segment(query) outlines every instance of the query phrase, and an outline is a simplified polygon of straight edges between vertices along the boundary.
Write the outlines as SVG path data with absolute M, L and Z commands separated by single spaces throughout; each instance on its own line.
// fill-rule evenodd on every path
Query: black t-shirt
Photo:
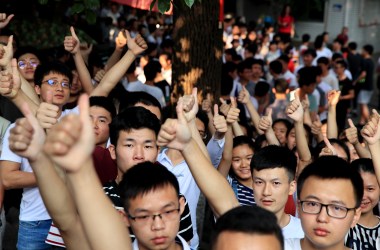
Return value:
M 164 80 L 154 83 L 155 86 L 161 89 L 165 98 L 165 102 L 168 103 L 170 101 L 171 87 L 166 80 Z
M 354 80 L 357 79 L 360 74 L 361 68 L 361 63 L 362 59 L 360 55 L 358 54 L 356 54 L 348 53 L 347 59 L 349 67 L 350 68 L 348 68 L 351 73 Z
M 339 80 L 339 87 L 341 92 L 341 96 L 344 96 L 349 94 L 349 91 L 354 89 L 354 87 L 351 80 L 346 77 L 344 80 Z M 339 106 L 346 107 L 348 108 L 350 105 L 351 100 L 340 100 L 338 103 Z
M 366 58 L 362 60 L 361 70 L 362 72 L 365 71 L 366 73 L 365 81 L 360 85 L 361 89 L 366 90 L 373 90 L 373 83 L 374 65 L 372 59 L 368 58 Z

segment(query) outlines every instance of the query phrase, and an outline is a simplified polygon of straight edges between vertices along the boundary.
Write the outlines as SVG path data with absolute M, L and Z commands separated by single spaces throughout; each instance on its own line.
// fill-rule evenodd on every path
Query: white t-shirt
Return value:
M 185 250 L 191 250 L 189 246 L 185 240 L 179 235 L 177 235 L 176 240 L 176 242 L 180 241 L 182 246 L 182 249 Z M 135 240 L 132 245 L 132 249 L 135 250 L 139 250 L 138 244 L 138 240 Z
M 23 193 L 21 202 L 20 207 L 20 215 L 19 217 L 20 221 L 30 221 L 49 220 L 50 217 L 46 209 L 39 191 L 38 186 L 34 187 L 28 187 L 23 189 Z M 16 123 L 14 123 L 9 126 L 4 136 L 1 155 L 0 160 L 9 161 L 17 163 L 20 163 L 20 170 L 26 172 L 32 173 L 33 171 L 27 159 L 19 156 L 10 150 L 9 145 L 9 141 L 10 129 L 14 127 Z M 70 113 L 78 113 L 79 109 L 77 107 L 71 110 L 67 110 L 63 111 L 59 119 L 66 115 Z
M 190 243 L 193 248 L 197 248 L 199 244 L 199 238 L 197 232 L 197 226 L 196 213 L 198 201 L 199 200 L 200 190 L 195 181 L 185 160 L 178 164 L 174 166 L 172 162 L 166 154 L 168 149 L 164 149 L 164 150 L 160 152 L 157 158 L 157 161 L 167 168 L 171 172 L 175 175 L 179 183 L 180 193 L 184 195 L 188 203 L 193 227 L 193 233 L 194 235 Z
M 301 239 L 299 238 L 287 238 L 289 239 L 285 239 L 285 245 L 284 249 L 287 250 L 302 250 L 300 242 Z
M 321 78 L 322 80 L 323 81 L 330 85 L 332 89 L 337 90 L 339 90 L 339 86 L 337 77 L 336 76 L 334 72 L 333 74 L 330 70 L 329 72 L 326 76 Z
M 159 102 L 161 106 L 161 107 L 165 107 L 166 105 L 165 99 L 163 93 L 161 89 L 155 86 L 151 86 L 143 83 L 139 81 L 136 81 L 128 83 L 123 83 L 123 85 L 126 89 L 126 90 L 131 92 L 142 91 L 147 93 L 155 97 Z
M 284 239 L 297 238 L 304 238 L 304 233 L 302 228 L 300 219 L 295 217 L 291 215 L 289 215 L 290 217 L 290 222 L 286 226 L 282 228 L 282 232 L 284 237 Z
M 289 85 L 289 88 L 298 88 L 298 83 L 295 75 L 288 70 L 283 74 L 282 78 L 283 77 L 286 80 Z

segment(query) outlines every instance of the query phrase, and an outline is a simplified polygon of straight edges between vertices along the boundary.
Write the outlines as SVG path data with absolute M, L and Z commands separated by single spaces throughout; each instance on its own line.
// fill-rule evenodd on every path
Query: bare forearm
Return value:
M 120 60 L 122 53 L 123 50 L 118 48 L 115 48 L 114 52 L 112 54 L 109 58 L 106 64 L 106 69 L 108 70 L 110 69 Z
M 192 135 L 192 137 L 196 142 L 200 148 L 202 152 L 206 157 L 209 161 L 210 159 L 210 157 L 207 150 L 206 146 L 203 141 L 196 126 L 195 119 L 194 119 L 189 123 Z
M 307 162 L 311 160 L 311 154 L 308 145 L 304 130 L 303 124 L 301 120 L 300 122 L 296 122 L 294 123 L 295 129 L 296 139 L 297 151 L 299 155 L 300 160 Z
M 269 145 L 276 145 L 280 146 L 280 143 L 275 135 L 275 134 L 272 128 L 271 127 L 266 131 L 265 136 L 267 140 Z
M 25 79 L 20 75 L 21 83 L 21 89 L 28 98 L 30 98 L 30 100 L 38 106 L 40 104 L 40 100 L 32 85 Z
M 358 154 L 360 158 L 372 158 L 371 155 L 371 153 L 367 150 L 368 149 L 364 147 L 358 142 L 354 144 L 354 147 L 357 152 L 357 154 Z
M 210 135 L 213 135 L 215 132 L 215 127 L 214 127 L 212 122 L 213 120 L 213 116 L 211 112 L 208 112 L 207 115 L 209 119 L 208 128 Z
M 333 107 L 329 107 L 328 111 L 327 126 L 327 137 L 330 138 L 337 138 L 338 134 L 338 131 L 336 119 L 336 108 L 334 105 Z
M 244 135 L 244 134 L 238 122 L 237 121 L 232 124 L 233 134 L 236 136 L 240 136 Z
M 246 105 L 247 108 L 249 113 L 250 113 L 251 119 L 252 122 L 257 130 L 258 130 L 259 120 L 260 120 L 260 116 L 255 108 L 251 102 L 249 101 Z
M 3 185 L 6 190 L 10 189 L 23 188 L 35 187 L 37 184 L 36 179 L 33 173 L 18 170 L 16 171 L 12 171 L 8 172 L 5 174 L 1 173 L 1 181 Z
M 228 126 L 228 130 L 225 136 L 225 140 L 224 149 L 222 154 L 222 158 L 220 163 L 218 167 L 218 171 L 225 177 L 227 177 L 229 171 L 231 166 L 232 160 L 233 141 L 233 137 L 232 130 L 231 126 Z
M 378 183 L 380 183 L 380 143 L 378 142 L 374 143 L 376 144 L 369 145 L 369 149 L 372 157 L 372 160 L 374 167 L 377 178 Z
M 39 106 L 39 104 L 37 104 L 33 101 L 20 89 L 16 96 L 12 98 L 9 99 L 21 110 L 24 103 L 28 103 L 27 104 L 32 113 L 35 115 Z
M 88 70 L 84 60 L 81 54 L 79 52 L 73 55 L 73 56 L 77 71 L 78 71 L 79 78 L 85 93 L 90 94 L 94 89 L 94 87 L 91 81 L 91 76 Z

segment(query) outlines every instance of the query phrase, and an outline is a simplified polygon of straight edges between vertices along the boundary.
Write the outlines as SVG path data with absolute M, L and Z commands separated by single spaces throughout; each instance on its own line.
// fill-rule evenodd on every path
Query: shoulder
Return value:
M 292 238 L 288 238 L 290 239 L 285 239 L 284 244 L 285 242 L 284 249 L 287 250 L 301 250 L 301 246 L 300 241 L 302 239 Z

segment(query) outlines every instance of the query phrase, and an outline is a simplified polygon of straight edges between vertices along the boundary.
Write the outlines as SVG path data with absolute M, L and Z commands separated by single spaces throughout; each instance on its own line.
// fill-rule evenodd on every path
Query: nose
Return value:
M 165 224 L 163 220 L 160 215 L 156 215 L 153 217 L 152 226 L 152 230 L 156 230 L 155 231 L 164 229 L 165 228 Z
M 329 215 L 327 213 L 327 207 L 325 206 L 323 207 L 322 208 L 320 212 L 317 216 L 317 221 L 320 222 L 326 222 L 328 219 Z
M 270 184 L 265 184 L 263 192 L 264 197 L 265 196 L 270 196 L 271 194 L 271 189 Z
M 141 146 L 137 146 L 135 147 L 134 158 L 136 160 L 144 160 L 144 156 L 143 147 Z
M 63 91 L 63 88 L 61 83 L 60 82 L 56 84 L 56 90 L 59 91 Z
M 95 128 L 98 128 L 98 120 L 96 119 L 91 119 L 93 124 L 94 129 Z
M 250 161 L 248 159 L 244 159 L 242 162 L 242 168 L 245 168 L 250 166 Z

